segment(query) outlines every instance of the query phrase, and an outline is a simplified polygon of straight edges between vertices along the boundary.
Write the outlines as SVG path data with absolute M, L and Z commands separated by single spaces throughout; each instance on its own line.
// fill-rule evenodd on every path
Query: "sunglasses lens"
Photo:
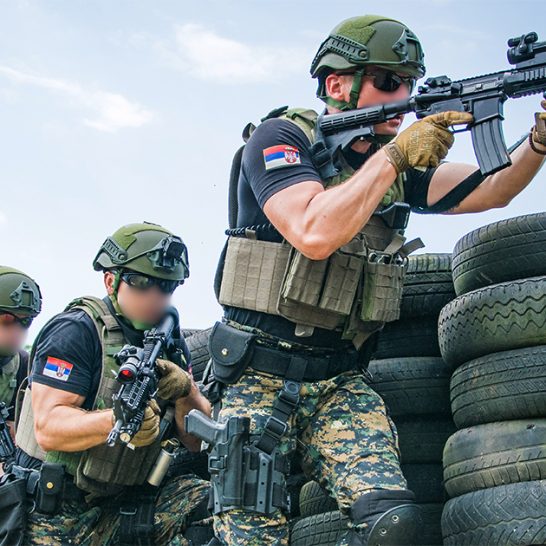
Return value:
M 157 281 L 157 284 L 161 291 L 166 294 L 172 294 L 175 290 L 179 284 L 179 282 L 178 281 L 166 280 L 162 279 Z
M 179 284 L 178 281 L 155 278 L 135 273 L 124 273 L 121 278 L 130 286 L 139 290 L 145 290 L 153 286 L 157 286 L 164 294 L 172 294 Z
M 144 290 L 148 288 L 153 284 L 152 279 L 144 275 L 136 274 L 123 274 L 122 278 L 128 285 L 132 287 L 140 290 Z
M 374 76 L 374 87 L 381 91 L 390 93 L 398 90 L 401 85 L 406 85 L 411 94 L 415 84 L 415 79 L 410 77 L 404 77 L 390 71 L 382 70 L 369 74 Z

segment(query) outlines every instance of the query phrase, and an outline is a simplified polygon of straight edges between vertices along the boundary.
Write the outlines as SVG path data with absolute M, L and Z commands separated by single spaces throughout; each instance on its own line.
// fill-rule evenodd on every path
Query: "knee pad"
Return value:
M 368 525 L 364 528 L 351 530 L 348 535 L 348 542 L 350 546 L 395 546 L 415 544 L 417 536 L 423 522 L 420 507 L 415 504 L 415 496 L 410 490 L 374 490 L 369 493 L 362 495 L 352 506 L 350 510 L 350 518 L 355 526 Z

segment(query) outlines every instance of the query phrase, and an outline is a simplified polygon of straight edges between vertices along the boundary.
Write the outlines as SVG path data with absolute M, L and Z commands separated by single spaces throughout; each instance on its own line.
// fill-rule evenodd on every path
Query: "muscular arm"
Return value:
M 526 188 L 544 163 L 545 157 L 534 152 L 529 145 L 528 141 L 524 141 L 511 155 L 512 165 L 488 177 L 469 195 L 457 206 L 446 212 L 446 214 L 459 214 L 480 212 L 495 208 L 501 208 L 507 206 L 513 198 Z M 428 206 L 433 205 L 464 179 L 476 170 L 476 166 L 458 163 L 447 163 L 439 166 L 431 180 L 428 195 Z
M 384 152 L 380 151 L 375 154 L 344 184 L 325 190 L 319 182 L 302 182 L 284 189 L 273 195 L 266 201 L 263 210 L 270 221 L 291 244 L 309 258 L 314 260 L 325 259 L 336 250 L 350 241 L 367 222 L 396 178 L 396 171 L 386 158 Z
M 106 442 L 107 437 L 112 427 L 112 410 L 85 411 L 80 407 L 84 401 L 84 397 L 79 395 L 38 383 L 32 383 L 32 403 L 34 416 L 35 434 L 38 443 L 45 451 L 60 450 L 67 452 L 82 451 Z

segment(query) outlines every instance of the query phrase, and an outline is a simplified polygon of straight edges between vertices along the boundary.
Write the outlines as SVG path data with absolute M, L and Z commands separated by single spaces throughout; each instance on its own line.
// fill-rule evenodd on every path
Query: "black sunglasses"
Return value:
M 392 71 L 379 68 L 374 68 L 365 72 L 364 75 L 373 78 L 373 84 L 374 88 L 383 92 L 390 93 L 397 91 L 402 85 L 405 85 L 410 93 L 411 94 L 415 88 L 416 82 L 416 78 L 409 76 L 402 76 Z M 354 75 L 355 71 L 351 71 L 349 72 L 336 72 L 340 75 Z
M 18 317 L 9 313 L 2 313 L 0 316 L 0 324 L 12 324 L 16 323 L 20 324 L 23 328 L 27 329 L 31 326 L 34 317 L 23 317 L 25 318 Z
M 138 273 L 130 272 L 124 272 L 119 276 L 126 284 L 138 290 L 146 290 L 156 285 L 163 294 L 172 294 L 181 282 L 177 280 L 170 280 L 153 277 Z

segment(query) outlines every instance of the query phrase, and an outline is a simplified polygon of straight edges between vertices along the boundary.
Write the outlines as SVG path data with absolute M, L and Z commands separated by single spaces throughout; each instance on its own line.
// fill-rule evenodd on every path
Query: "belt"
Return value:
M 358 369 L 359 355 L 355 349 L 349 349 L 345 351 L 322 356 L 312 356 L 312 354 L 305 354 L 293 352 L 288 352 L 265 347 L 259 345 L 255 345 L 252 360 L 249 367 L 254 370 L 269 373 L 276 376 L 285 377 L 295 356 L 297 356 L 306 361 L 306 368 L 301 380 L 305 382 L 319 381 L 329 379 L 347 371 Z

